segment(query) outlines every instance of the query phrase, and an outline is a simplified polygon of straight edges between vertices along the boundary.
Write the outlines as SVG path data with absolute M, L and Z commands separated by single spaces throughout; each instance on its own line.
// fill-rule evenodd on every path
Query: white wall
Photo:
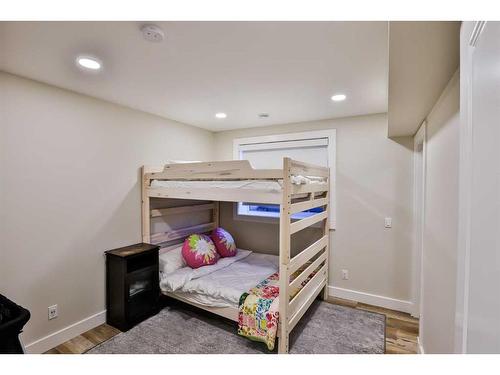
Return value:
M 423 286 L 421 293 L 420 342 L 425 353 L 452 353 L 454 348 L 456 278 L 458 222 L 459 112 L 459 75 L 457 71 L 427 117 L 426 162 L 426 184 L 424 190 L 425 209 L 423 231 L 423 253 L 422 272 Z
M 391 307 L 409 310 L 411 293 L 412 199 L 412 144 L 412 137 L 387 139 L 387 118 L 385 114 L 365 116 L 220 132 L 215 134 L 215 155 L 218 160 L 232 159 L 233 138 L 307 131 L 321 129 L 337 129 L 337 230 L 331 233 L 332 247 L 330 285 L 340 289 L 333 289 L 337 294 L 356 299 L 371 298 L 372 303 L 388 303 Z M 231 206 L 224 205 L 222 211 L 222 223 L 234 230 L 240 246 L 253 248 L 260 251 L 276 250 L 278 246 L 277 226 L 246 222 L 233 223 Z M 384 229 L 384 220 L 386 216 L 393 218 L 393 229 Z M 341 269 L 349 269 L 350 280 L 341 280 Z M 366 293 L 384 297 L 374 299 Z M 361 292 L 361 295 L 349 291 Z
M 105 309 L 104 250 L 141 241 L 140 186 L 139 169 L 142 164 L 157 164 L 169 159 L 212 160 L 213 133 L 50 86 L 0 72 L 0 232 L 1 236 L 0 271 L 0 292 L 29 309 L 32 314 L 22 339 L 27 344 Z M 59 318 L 47 321 L 47 306 L 59 304 Z

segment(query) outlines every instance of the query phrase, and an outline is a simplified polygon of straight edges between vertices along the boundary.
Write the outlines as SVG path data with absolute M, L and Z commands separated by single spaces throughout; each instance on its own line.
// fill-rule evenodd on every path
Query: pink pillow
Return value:
M 230 233 L 222 228 L 218 227 L 212 231 L 211 237 L 216 247 L 217 251 L 221 257 L 231 257 L 236 255 L 237 251 L 236 245 L 234 240 Z
M 182 255 L 188 266 L 192 268 L 198 268 L 203 266 L 215 264 L 220 257 L 216 250 L 215 246 L 209 236 L 201 234 L 191 234 L 184 242 L 182 249 Z

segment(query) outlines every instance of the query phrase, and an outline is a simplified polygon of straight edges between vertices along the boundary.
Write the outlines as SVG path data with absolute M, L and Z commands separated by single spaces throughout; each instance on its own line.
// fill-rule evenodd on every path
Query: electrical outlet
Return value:
M 349 278 L 349 271 L 345 269 L 344 269 L 340 272 L 342 272 L 342 280 L 348 280 Z
M 386 217 L 385 220 L 385 228 L 392 228 L 392 218 L 388 217 Z
M 57 318 L 58 314 L 58 309 L 57 305 L 53 305 L 48 307 L 48 319 L 51 320 Z

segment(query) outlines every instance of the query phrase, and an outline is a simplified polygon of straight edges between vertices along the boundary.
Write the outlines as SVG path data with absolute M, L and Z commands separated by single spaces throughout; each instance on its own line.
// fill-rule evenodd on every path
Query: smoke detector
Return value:
M 148 24 L 141 27 L 141 31 L 145 39 L 152 42 L 162 42 L 164 38 L 164 33 L 162 29 L 156 25 L 152 24 Z

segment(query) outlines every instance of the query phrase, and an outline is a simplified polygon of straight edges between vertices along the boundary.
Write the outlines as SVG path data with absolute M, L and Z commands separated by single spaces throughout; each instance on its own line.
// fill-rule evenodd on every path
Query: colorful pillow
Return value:
M 222 228 L 218 227 L 212 231 L 211 237 L 216 247 L 217 251 L 221 257 L 231 257 L 237 254 L 237 249 L 234 240 L 230 233 Z
M 220 257 L 216 250 L 215 246 L 209 236 L 201 234 L 191 234 L 184 242 L 182 249 L 182 255 L 188 266 L 192 268 L 198 268 L 203 266 L 215 264 Z

